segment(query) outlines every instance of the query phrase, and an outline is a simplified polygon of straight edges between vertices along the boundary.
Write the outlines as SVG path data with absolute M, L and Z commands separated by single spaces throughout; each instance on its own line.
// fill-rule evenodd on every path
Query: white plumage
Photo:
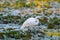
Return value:
M 38 25 L 39 24 L 39 20 L 36 18 L 30 17 L 32 18 L 28 18 L 23 24 L 20 29 L 25 31 L 29 29 L 27 28 L 35 25 Z

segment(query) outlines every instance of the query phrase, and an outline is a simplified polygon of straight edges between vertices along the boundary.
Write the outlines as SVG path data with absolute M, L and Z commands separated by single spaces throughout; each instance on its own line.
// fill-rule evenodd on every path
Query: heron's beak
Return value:
M 40 23 L 40 18 L 37 18 L 39 21 Z
M 36 18 L 39 19 L 41 18 Z
M 35 17 L 39 20 L 40 20 L 41 17 Z

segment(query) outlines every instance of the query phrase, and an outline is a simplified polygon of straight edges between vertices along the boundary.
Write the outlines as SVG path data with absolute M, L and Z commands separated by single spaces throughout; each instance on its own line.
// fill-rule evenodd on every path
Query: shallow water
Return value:
M 8 37 L 5 35 L 4 39 L 0 39 L 0 40 L 59 40 L 60 39 L 60 36 L 49 36 L 45 34 L 45 35 L 41 33 L 36 32 L 36 30 L 33 32 L 31 34 L 33 35 L 31 37 L 30 39 L 28 35 L 30 34 L 28 34 L 26 36 L 28 36 L 28 37 L 22 37 L 17 39 L 15 38 Z M 16 29 L 19 29 L 20 25 L 17 25 L 17 24 L 0 24 L 0 25 L 2 25 L 2 26 L 0 26 L 0 27 L 4 27 L 5 28 L 6 27 L 6 28 L 16 28 Z M 51 31 L 55 29 L 48 29 L 49 32 L 51 30 Z M 28 32 L 25 32 L 25 34 Z M 0 31 L 2 31 L 1 29 Z M 10 26 L 8 27 L 8 26 Z M 58 30 L 57 30 L 58 31 Z M 1 32 L 0 32 L 1 33 Z M 19 35 L 20 35 L 20 34 Z M 39 36 L 38 36 L 39 35 Z

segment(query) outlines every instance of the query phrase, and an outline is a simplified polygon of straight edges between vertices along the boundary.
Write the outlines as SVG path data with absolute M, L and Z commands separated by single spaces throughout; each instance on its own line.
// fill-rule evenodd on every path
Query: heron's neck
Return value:
M 22 25 L 20 29 L 24 29 L 26 27 Z

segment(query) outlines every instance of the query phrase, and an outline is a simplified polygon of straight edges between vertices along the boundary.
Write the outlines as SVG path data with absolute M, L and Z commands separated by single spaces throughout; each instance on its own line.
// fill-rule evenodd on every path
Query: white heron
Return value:
M 23 24 L 20 29 L 24 31 L 27 31 L 29 27 L 34 26 L 39 24 L 39 21 L 37 16 L 36 18 L 30 17 L 32 18 L 28 18 Z

